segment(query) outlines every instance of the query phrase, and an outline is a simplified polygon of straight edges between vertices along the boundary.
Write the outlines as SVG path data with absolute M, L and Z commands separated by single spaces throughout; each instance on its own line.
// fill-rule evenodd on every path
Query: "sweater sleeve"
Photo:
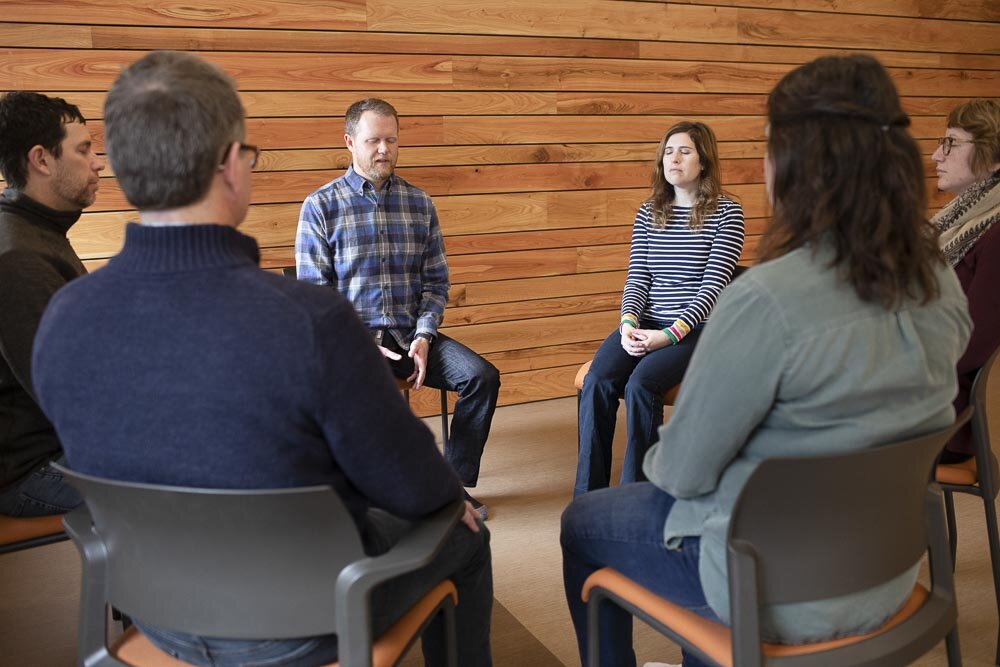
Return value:
M 336 297 L 340 304 L 314 325 L 315 352 L 314 359 L 319 394 L 319 422 L 335 460 L 350 482 L 371 503 L 403 518 L 414 519 L 462 498 L 462 488 L 458 477 L 436 447 L 433 434 L 413 413 L 404 400 L 369 333 L 346 300 Z
M 652 279 L 648 263 L 648 231 L 651 220 L 651 215 L 649 205 L 644 203 L 639 209 L 634 220 L 628 269 L 622 300 L 621 311 L 622 316 L 631 315 L 639 321 L 647 303 Z
M 722 295 L 715 313 L 703 332 L 685 375 L 681 390 L 669 421 L 659 430 L 659 440 L 645 456 L 643 470 L 650 481 L 677 498 L 689 498 L 715 491 L 721 474 L 772 409 L 784 366 L 785 343 L 780 312 L 749 275 L 727 288 Z
M 0 257 L 0 335 L 0 352 L 20 385 L 37 401 L 31 379 L 31 359 L 34 340 L 42 315 L 50 299 L 65 280 L 51 265 L 37 260 L 31 253 L 14 251 Z
M 971 373 L 982 367 L 990 355 L 1000 344 L 1000 277 L 1000 222 L 994 225 L 979 241 L 974 249 L 976 260 L 972 280 L 966 287 L 966 295 L 973 324 L 973 332 L 965 352 L 958 362 L 957 369 L 959 375 Z
M 721 292 L 730 282 L 733 272 L 742 252 L 745 236 L 744 214 L 741 206 L 737 203 L 728 200 L 720 202 L 718 210 L 712 215 L 717 218 L 717 229 L 704 270 L 700 287 L 689 304 L 670 328 L 679 338 L 707 319 L 715 306 Z

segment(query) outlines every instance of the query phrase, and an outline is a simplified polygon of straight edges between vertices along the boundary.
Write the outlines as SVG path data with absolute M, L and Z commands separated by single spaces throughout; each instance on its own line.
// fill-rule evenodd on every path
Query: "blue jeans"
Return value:
M 563 513 L 560 539 L 562 547 L 564 584 L 567 601 L 577 637 L 582 664 L 587 665 L 587 621 L 586 606 L 581 597 L 584 581 L 596 570 L 609 566 L 655 593 L 706 618 L 720 621 L 706 601 L 698 571 L 700 537 L 685 537 L 680 549 L 670 549 L 665 544 L 663 535 L 664 525 L 675 499 L 649 482 L 644 482 L 600 490 L 577 497 Z M 601 667 L 635 667 L 636 660 L 632 645 L 632 615 L 616 606 L 605 602 L 601 611 L 600 625 Z M 684 667 L 701 667 L 704 663 L 692 655 L 684 653 Z
M 627 421 L 627 445 L 620 484 L 645 480 L 642 465 L 646 452 L 657 439 L 657 430 L 662 423 L 663 394 L 681 381 L 703 327 L 699 324 L 677 344 L 664 347 L 640 357 L 632 357 L 621 347 L 621 335 L 617 330 L 608 336 L 597 351 L 580 393 L 578 417 L 579 449 L 574 495 L 610 486 L 612 449 L 619 399 L 624 395 Z
M 373 637 L 379 637 L 437 582 L 445 578 L 451 579 L 458 590 L 458 604 L 455 615 L 459 666 L 488 667 L 492 664 L 490 644 L 490 625 L 493 596 L 491 555 L 488 530 L 480 521 L 480 533 L 474 533 L 460 522 L 451 532 L 439 553 L 431 563 L 418 571 L 395 578 L 375 589 L 371 598 Z M 136 625 L 159 647 L 173 656 L 194 665 L 210 667 L 313 667 L 337 660 L 337 637 L 333 635 L 294 639 L 253 641 L 205 638 L 148 626 L 137 620 Z M 370 509 L 363 532 L 366 553 L 373 555 L 384 553 L 410 529 L 410 523 L 377 509 Z M 440 615 L 429 624 L 422 637 L 424 660 L 427 665 L 445 665 L 444 626 Z
M 449 438 L 444 447 L 444 455 L 466 487 L 475 487 L 478 481 L 481 458 L 488 438 L 500 388 L 500 376 L 497 368 L 466 346 L 439 332 L 429 350 L 425 386 L 457 392 L 458 398 L 450 426 Z M 402 362 L 390 363 L 396 377 L 407 377 L 412 371 L 412 363 L 390 335 L 385 335 L 381 344 L 404 355 Z
M 12 486 L 0 493 L 0 514 L 19 517 L 32 517 L 65 513 L 81 504 L 82 500 L 77 491 L 63 480 L 63 476 L 48 465 L 44 464 L 26 477 L 19 483 Z M 64 456 L 60 456 L 55 462 L 65 466 L 66 461 Z

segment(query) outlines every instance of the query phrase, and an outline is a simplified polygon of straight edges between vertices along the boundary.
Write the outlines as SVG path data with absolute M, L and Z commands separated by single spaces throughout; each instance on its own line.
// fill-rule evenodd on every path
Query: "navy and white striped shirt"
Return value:
M 380 193 L 350 167 L 345 174 L 320 188 L 306 198 L 301 209 L 295 245 L 297 279 L 315 284 L 335 286 L 354 306 L 362 322 L 372 330 L 387 330 L 405 350 L 416 333 L 435 334 L 442 319 L 449 288 L 448 270 L 443 241 L 435 208 L 428 194 L 395 175 L 389 176 Z
M 688 225 L 692 208 L 674 205 L 668 225 L 661 229 L 652 228 L 652 207 L 647 201 L 641 205 L 634 222 L 628 271 L 622 301 L 622 315 L 636 316 L 643 325 L 655 324 L 657 328 L 671 327 L 673 331 L 686 333 L 707 319 L 720 293 L 729 282 L 742 251 L 745 233 L 743 210 L 739 204 L 725 197 L 720 197 L 716 211 L 705 217 L 703 227 L 695 233 Z

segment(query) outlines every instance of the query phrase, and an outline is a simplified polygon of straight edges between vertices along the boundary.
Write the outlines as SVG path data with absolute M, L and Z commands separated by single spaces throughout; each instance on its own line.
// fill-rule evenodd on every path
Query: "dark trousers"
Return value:
M 700 324 L 677 344 L 666 346 L 640 357 L 630 356 L 622 347 L 620 333 L 616 330 L 604 340 L 595 356 L 581 391 L 578 418 L 579 450 L 574 495 L 610 486 L 612 446 L 616 423 L 619 399 L 624 397 L 627 421 L 627 444 L 621 479 L 622 484 L 645 480 L 642 470 L 643 457 L 657 438 L 657 431 L 663 420 L 663 394 L 681 381 L 702 330 Z
M 466 487 L 473 487 L 477 484 L 482 456 L 489 434 L 500 388 L 500 376 L 497 368 L 466 346 L 440 332 L 430 346 L 425 384 L 429 387 L 458 392 L 458 397 L 450 427 L 450 436 L 444 447 L 444 455 Z M 388 360 L 395 376 L 405 378 L 413 372 L 413 361 L 407 358 L 408 351 L 401 348 L 389 333 L 382 336 L 382 346 L 404 355 L 399 362 Z
M 561 539 L 565 594 L 576 634 L 582 664 L 586 667 L 588 638 L 586 605 L 581 598 L 582 585 L 590 574 L 604 567 L 611 567 L 651 591 L 701 616 L 719 622 L 719 618 L 707 603 L 698 572 L 700 537 L 686 537 L 678 550 L 669 548 L 664 543 L 664 524 L 676 499 L 649 482 L 645 482 L 587 493 L 574 499 L 562 516 Z M 600 666 L 605 667 L 635 667 L 636 660 L 632 646 L 632 615 L 616 606 L 605 602 L 602 606 L 600 621 Z M 684 653 L 684 667 L 704 667 L 704 663 L 694 656 Z

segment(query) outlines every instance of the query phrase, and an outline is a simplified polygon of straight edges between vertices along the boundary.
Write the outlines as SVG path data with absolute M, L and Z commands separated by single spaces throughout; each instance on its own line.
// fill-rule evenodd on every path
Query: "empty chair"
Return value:
M 971 422 L 973 445 L 975 452 L 974 457 L 963 463 L 938 465 L 936 469 L 936 479 L 943 489 L 947 514 L 951 555 L 954 565 L 957 546 L 957 525 L 954 512 L 953 493 L 964 493 L 978 496 L 983 502 L 998 615 L 998 634 L 995 664 L 1000 664 L 1000 548 L 995 501 L 998 494 L 998 463 L 992 447 L 987 416 L 986 392 L 991 371 L 1000 354 L 999 347 L 979 371 L 973 384 L 971 394 L 972 417 Z
M 969 416 L 968 409 L 955 425 L 940 431 L 902 442 L 844 454 L 766 459 L 755 469 L 736 502 L 729 528 L 727 554 L 731 628 L 701 617 L 654 594 L 608 567 L 589 576 L 582 593 L 588 604 L 589 666 L 597 667 L 600 655 L 598 611 L 600 604 L 617 604 L 711 664 L 755 667 L 760 665 L 805 666 L 896 666 L 912 662 L 945 638 L 950 666 L 961 665 L 956 625 L 957 609 L 939 487 L 927 484 L 936 458 L 945 442 Z M 760 634 L 762 606 L 825 599 L 870 589 L 906 571 L 929 550 L 932 585 L 929 591 L 918 583 L 902 608 L 878 629 L 865 635 L 810 644 L 784 645 L 763 643 Z
M 133 629 L 112 647 L 106 643 L 106 608 L 108 604 L 145 624 L 203 636 L 239 639 L 276 639 L 338 634 L 339 665 L 354 667 L 394 664 L 439 610 L 444 613 L 450 664 L 455 665 L 454 605 L 457 595 L 451 581 L 428 582 L 429 592 L 373 645 L 368 596 L 378 584 L 428 564 L 464 510 L 461 503 L 450 505 L 420 523 L 386 554 L 366 558 L 356 526 L 336 492 L 330 487 L 254 490 L 193 489 L 107 480 L 60 468 L 66 477 L 81 493 L 86 503 L 66 516 L 65 525 L 84 561 L 77 664 L 95 666 L 134 664 L 167 666 L 180 664 Z M 154 656 L 150 662 L 125 662 L 126 656 Z

